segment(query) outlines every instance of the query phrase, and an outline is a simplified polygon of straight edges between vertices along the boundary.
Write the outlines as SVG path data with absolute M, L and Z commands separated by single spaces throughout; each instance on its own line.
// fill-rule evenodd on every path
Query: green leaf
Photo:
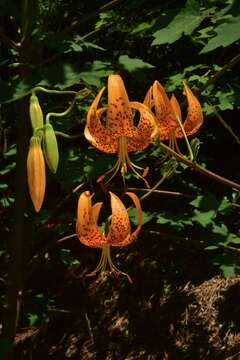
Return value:
M 207 210 L 212 209 L 217 210 L 219 207 L 221 203 L 221 200 L 216 198 L 212 193 L 208 193 L 206 194 L 197 196 L 194 200 L 190 202 L 190 206 L 191 205 L 198 209 Z
M 218 268 L 220 268 L 224 277 L 227 278 L 233 276 L 237 275 L 236 274 L 236 270 L 234 265 L 229 265 L 223 264 Z
M 221 202 L 218 208 L 218 212 L 222 214 L 223 215 L 227 214 L 231 209 L 232 207 L 231 202 L 225 197 L 224 197 Z
M 16 164 L 14 161 L 13 163 L 9 164 L 6 166 L 1 170 L 0 171 L 0 175 L 4 175 L 10 172 L 11 172 L 11 170 L 15 168 Z
M 64 264 L 69 266 L 70 265 L 78 265 L 80 262 L 72 256 L 70 250 L 68 249 L 61 249 L 61 252 L 60 253 L 61 259 Z
M 33 326 L 34 325 L 38 322 L 39 318 L 40 317 L 36 314 L 30 313 L 28 313 L 27 317 L 29 322 L 29 326 Z
M 144 69 L 149 69 L 154 68 L 154 66 L 148 63 L 147 63 L 140 59 L 136 58 L 131 58 L 127 55 L 121 55 L 118 60 L 119 63 L 121 67 L 125 68 L 123 69 L 131 73 L 132 72 L 133 72 Z
M 0 183 L 0 190 L 6 190 L 8 188 L 8 184 L 4 183 Z
M 240 242 L 240 237 L 232 233 L 230 233 L 227 238 L 227 242 L 230 243 L 238 244 L 239 246 Z
M 4 83 L 0 83 L 0 102 L 4 103 L 15 101 L 29 94 L 30 94 L 32 88 L 38 85 L 45 86 L 56 87 L 62 90 L 78 83 L 81 79 L 88 84 L 93 86 L 100 87 L 101 83 L 101 78 L 105 77 L 113 71 L 110 68 L 110 63 L 97 60 L 91 63 L 87 62 L 80 68 L 76 65 L 64 62 L 59 62 L 47 67 L 40 72 L 34 72 L 26 78 L 22 79 L 20 77 L 16 78 L 13 82 L 8 84 Z
M 207 11 L 201 12 L 198 1 L 193 0 L 188 0 L 185 7 L 180 10 L 180 11 L 173 19 L 168 25 L 168 26 L 154 33 L 153 35 L 155 38 L 152 43 L 152 45 L 159 45 L 167 43 L 171 44 L 178 40 L 182 35 L 190 35 L 200 24 L 207 15 L 208 13 Z
M 219 249 L 219 247 L 215 245 L 211 245 L 206 247 L 205 246 L 205 250 L 215 250 Z
M 154 19 L 149 22 L 143 22 L 139 24 L 131 31 L 133 35 L 134 34 L 135 34 L 143 32 L 148 30 L 152 28 L 155 24 L 157 19 Z
M 205 228 L 206 227 L 210 224 L 212 223 L 212 221 L 216 216 L 216 211 L 212 210 L 207 211 L 203 212 L 197 211 L 199 210 L 194 210 L 194 214 L 195 214 L 192 218 L 192 220 L 199 224 Z
M 215 28 L 215 31 L 217 35 L 209 40 L 209 41 L 201 51 L 200 54 L 209 52 L 221 46 L 226 47 L 240 39 L 240 16 L 236 17 L 234 17 L 230 19 L 226 22 L 220 25 Z
M 142 214 L 142 223 L 143 225 L 150 221 L 154 218 L 156 214 L 155 213 L 147 212 L 143 211 Z M 138 225 L 138 221 L 137 210 L 135 208 L 131 208 L 128 213 L 130 218 L 134 225 Z

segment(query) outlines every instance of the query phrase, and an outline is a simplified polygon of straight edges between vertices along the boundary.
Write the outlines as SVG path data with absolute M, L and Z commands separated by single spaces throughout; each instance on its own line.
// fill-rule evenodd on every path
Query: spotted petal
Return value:
M 129 217 L 127 211 L 124 205 L 120 199 L 114 194 L 110 192 L 111 201 L 112 215 L 112 219 L 110 228 L 107 237 L 107 242 L 112 246 L 122 246 L 121 244 L 125 242 L 125 241 L 128 242 L 130 237 L 130 230 L 131 232 Z
M 153 93 L 154 107 L 156 118 L 156 119 L 159 129 L 160 140 L 165 140 L 169 138 L 169 133 L 176 130 L 177 126 L 176 117 L 170 101 L 162 85 L 157 81 L 155 81 L 153 85 Z
M 107 122 L 107 128 L 111 130 L 112 138 L 116 139 L 122 136 L 133 137 L 133 123 L 132 114 L 129 105 L 129 101 L 128 97 L 122 78 L 118 75 L 110 75 L 108 78 L 108 99 Z
M 135 241 L 141 229 L 142 225 L 142 209 L 140 203 L 140 201 L 136 194 L 130 192 L 125 193 L 131 198 L 137 210 L 138 218 L 138 225 L 135 231 L 129 237 L 125 239 L 120 246 L 125 246 L 134 241 Z
M 102 234 L 98 228 L 97 223 L 99 212 L 103 203 L 97 203 L 92 207 L 92 202 L 91 198 L 92 198 L 89 191 L 85 191 L 80 195 L 78 204 L 77 217 L 76 232 L 79 238 L 80 242 L 87 246 L 94 247 L 102 247 L 106 242 L 106 237 Z
M 128 139 L 127 144 L 127 152 L 144 150 L 153 140 L 158 134 L 158 128 L 153 114 L 146 105 L 142 104 L 138 102 L 130 102 L 130 107 L 139 111 L 140 113 L 140 118 L 139 122 L 137 126 L 134 130 L 134 135 L 133 137 Z
M 187 117 L 184 123 L 183 124 L 185 131 L 188 136 L 192 135 L 197 132 L 203 123 L 203 116 L 201 106 L 198 100 L 189 87 L 184 83 L 184 94 L 186 95 L 188 103 L 188 112 Z M 176 137 L 180 137 L 179 138 L 184 136 L 180 128 L 176 132 Z
M 143 104 L 144 104 L 148 107 L 150 108 L 148 109 L 152 109 L 154 105 L 153 96 L 153 86 L 151 86 L 147 92 L 144 99 Z
M 103 87 L 98 94 L 91 105 L 88 112 L 87 117 L 87 122 L 85 127 L 84 134 L 87 140 L 94 146 L 100 150 L 109 153 L 115 153 L 117 148 L 117 142 L 112 138 L 110 130 L 108 129 L 102 124 L 100 119 L 102 114 L 106 111 L 106 108 L 97 109 L 100 99 L 106 87 Z
M 171 105 L 176 117 L 178 117 L 180 121 L 182 120 L 181 109 L 178 101 L 175 96 L 176 95 L 172 95 L 170 101 Z

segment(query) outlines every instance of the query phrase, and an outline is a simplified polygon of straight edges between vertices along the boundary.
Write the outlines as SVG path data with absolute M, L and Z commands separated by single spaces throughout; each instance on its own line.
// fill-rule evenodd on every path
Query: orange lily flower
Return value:
M 177 151 L 180 152 L 175 138 L 182 138 L 184 137 L 188 145 L 187 137 L 196 133 L 203 123 L 203 116 L 201 106 L 198 100 L 186 83 L 184 83 L 184 94 L 186 95 L 188 104 L 188 112 L 185 121 L 182 123 L 181 107 L 173 94 L 170 101 L 162 85 L 157 81 L 155 81 L 148 91 L 144 100 L 144 104 L 154 111 L 159 131 L 160 140 L 169 140 L 169 146 L 173 148 L 176 147 Z
M 113 178 L 120 168 L 123 177 L 127 170 L 127 165 L 138 177 L 142 178 L 138 171 L 142 169 L 131 162 L 128 152 L 144 150 L 153 140 L 156 136 L 158 131 L 153 114 L 146 105 L 138 102 L 130 102 L 122 79 L 119 75 L 110 75 L 108 78 L 108 105 L 98 109 L 98 105 L 105 89 L 105 87 L 102 88 L 92 103 L 88 112 L 86 125 L 84 133 L 87 140 L 94 146 L 100 150 L 107 153 L 118 153 L 118 160 L 112 169 L 103 175 L 104 178 L 107 174 L 112 174 L 108 182 Z M 137 126 L 134 126 L 132 109 L 140 111 L 140 119 Z M 106 113 L 105 124 L 100 120 L 104 113 Z
M 108 263 L 111 272 L 117 275 L 122 274 L 128 277 L 129 281 L 132 282 L 129 275 L 119 270 L 112 262 L 110 252 L 110 246 L 121 247 L 125 246 L 133 242 L 137 237 L 140 231 L 142 224 L 142 211 L 139 199 L 134 193 L 130 192 L 125 193 L 132 199 L 138 213 L 138 225 L 135 231 L 131 232 L 131 228 L 128 213 L 122 201 L 114 194 L 110 192 L 112 214 L 111 219 L 111 224 L 107 235 L 101 232 L 97 224 L 100 210 L 103 203 L 99 202 L 93 205 L 92 204 L 92 196 L 89 191 L 86 191 L 81 194 L 79 198 L 77 215 L 76 232 L 82 244 L 95 248 L 102 248 L 102 253 L 101 258 L 99 263 L 95 270 L 87 276 L 97 275 L 95 274 L 99 271 L 105 271 Z

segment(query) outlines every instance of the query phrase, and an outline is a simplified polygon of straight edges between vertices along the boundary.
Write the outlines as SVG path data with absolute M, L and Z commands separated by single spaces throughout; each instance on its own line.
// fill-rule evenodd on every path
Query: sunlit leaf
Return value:
M 240 16 L 232 18 L 220 25 L 215 28 L 216 36 L 210 39 L 208 43 L 203 48 L 200 53 L 206 53 L 211 51 L 219 47 L 226 47 L 240 39 Z
M 154 68 L 154 66 L 150 64 L 145 62 L 142 60 L 138 58 L 131 58 L 127 55 L 121 55 L 119 58 L 119 63 L 125 70 L 129 72 L 133 72 L 144 69 L 149 69 Z
M 200 7 L 198 2 L 194 0 L 188 0 L 185 7 L 180 10 L 180 11 L 173 19 L 168 25 L 168 26 L 154 33 L 153 35 L 155 39 L 153 40 L 152 45 L 159 45 L 167 43 L 173 43 L 179 39 L 183 35 L 190 35 L 201 23 L 208 13 L 200 11 Z

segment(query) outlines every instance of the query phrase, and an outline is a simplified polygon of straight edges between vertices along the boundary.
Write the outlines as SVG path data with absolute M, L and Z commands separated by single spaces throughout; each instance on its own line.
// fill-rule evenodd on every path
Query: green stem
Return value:
M 158 190 L 154 189 L 154 190 L 151 189 L 151 193 L 153 192 L 162 195 L 167 195 L 179 197 L 194 198 L 194 195 L 186 194 L 179 192 L 170 191 L 162 190 Z M 147 194 L 150 190 L 150 189 L 144 188 L 128 188 L 128 192 L 129 191 L 146 192 Z
M 227 71 L 237 64 L 240 60 L 240 53 L 234 57 L 226 64 L 224 65 L 222 69 L 209 78 L 207 82 L 196 92 L 201 93 L 206 89 L 206 88 L 212 84 L 214 84 L 219 78 L 223 76 L 226 72 Z
M 191 168 L 204 175 L 210 178 L 227 186 L 235 189 L 240 190 L 240 184 L 234 182 L 208 170 L 201 166 L 187 159 L 183 156 L 177 153 L 166 145 L 161 142 L 159 146 L 169 154 L 173 156 L 181 162 L 187 165 Z
M 193 155 L 192 149 L 188 140 L 188 138 L 186 134 L 185 130 L 179 117 L 177 115 L 176 117 L 177 121 L 182 131 L 189 153 L 190 159 L 190 161 L 193 161 L 194 156 Z
M 69 139 L 72 139 L 79 138 L 83 136 L 83 134 L 77 135 L 69 135 L 59 131 L 55 131 L 55 133 L 58 137 L 59 136 Z
M 218 119 L 222 126 L 228 131 L 230 135 L 234 138 L 238 145 L 240 145 L 240 140 L 238 136 L 236 135 L 232 129 L 226 122 L 219 113 L 214 105 L 209 102 L 213 109 L 215 115 Z
M 62 91 L 58 90 L 48 89 L 38 86 L 32 89 L 32 94 L 36 95 L 34 94 L 39 91 L 51 94 L 73 95 L 76 96 L 78 93 L 74 91 Z
M 50 117 L 63 117 L 70 113 L 76 101 L 76 97 L 75 97 L 70 106 L 63 112 L 59 113 L 51 112 L 46 115 L 46 123 L 50 123 L 49 122 Z

